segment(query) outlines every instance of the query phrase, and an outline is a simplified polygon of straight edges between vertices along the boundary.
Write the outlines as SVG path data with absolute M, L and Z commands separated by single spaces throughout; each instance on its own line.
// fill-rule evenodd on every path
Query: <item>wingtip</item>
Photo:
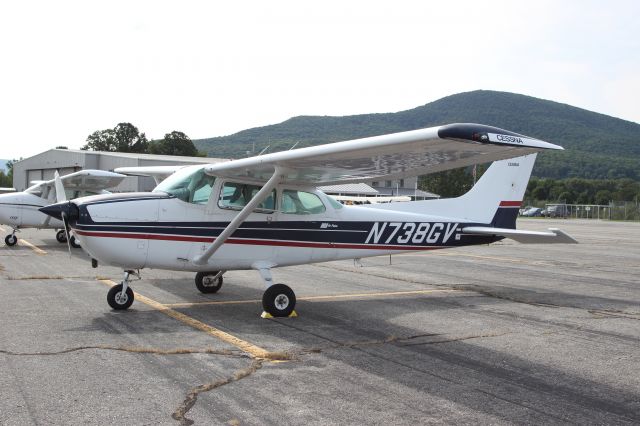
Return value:
M 438 127 L 438 136 L 443 139 L 450 139 L 467 140 L 473 142 L 501 144 L 505 144 L 515 146 L 522 146 L 530 148 L 560 150 L 564 150 L 563 147 L 538 139 L 503 129 L 486 125 L 473 123 L 455 123 Z

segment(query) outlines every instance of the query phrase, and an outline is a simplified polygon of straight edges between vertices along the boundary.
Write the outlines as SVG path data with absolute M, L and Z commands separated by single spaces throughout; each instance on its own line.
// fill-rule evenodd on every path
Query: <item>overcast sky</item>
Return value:
M 173 130 L 183 131 L 193 139 L 231 134 L 247 128 L 277 123 L 298 115 L 346 115 L 377 112 L 393 112 L 413 108 L 451 94 L 479 89 L 509 91 L 561 102 L 640 123 L 640 1 L 452 1 L 448 2 L 406 1 L 259 1 L 253 2 L 173 1 L 4 1 L 0 2 L 0 158 L 27 157 L 61 144 L 78 149 L 92 131 L 114 127 L 119 122 L 131 122 L 153 139 Z

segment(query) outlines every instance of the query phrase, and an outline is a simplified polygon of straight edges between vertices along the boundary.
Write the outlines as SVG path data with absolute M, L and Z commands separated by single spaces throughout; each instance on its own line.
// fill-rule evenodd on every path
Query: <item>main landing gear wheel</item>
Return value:
M 70 245 L 75 248 L 80 248 L 81 246 L 77 241 L 75 237 L 75 236 L 72 235 L 70 239 Z
M 270 314 L 274 317 L 288 317 L 294 310 L 296 302 L 295 294 L 291 288 L 284 284 L 275 284 L 267 288 L 263 295 L 262 302 L 264 311 Z
M 14 234 L 10 234 L 5 237 L 5 244 L 8 246 L 14 246 L 17 242 L 18 239 L 17 238 Z
M 195 278 L 195 282 L 196 286 L 200 292 L 205 294 L 218 292 L 222 286 L 223 282 L 223 278 L 219 271 L 213 271 L 209 272 L 198 272 Z
M 56 234 L 56 238 L 59 243 L 66 243 L 67 239 L 65 230 L 59 230 Z
M 107 295 L 107 299 L 109 306 L 115 310 L 124 310 L 130 307 L 134 300 L 134 294 L 131 288 L 127 287 L 126 291 L 123 293 L 123 284 L 118 284 L 110 289 Z

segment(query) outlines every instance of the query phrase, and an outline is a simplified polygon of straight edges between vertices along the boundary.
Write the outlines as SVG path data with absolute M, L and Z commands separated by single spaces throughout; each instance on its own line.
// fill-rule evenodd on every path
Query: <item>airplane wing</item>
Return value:
M 419 175 L 520 156 L 546 149 L 563 150 L 560 146 L 498 128 L 476 124 L 453 124 L 430 128 L 297 149 L 208 165 L 204 168 L 207 174 L 232 178 L 250 178 L 265 182 L 273 175 L 275 167 L 279 167 L 286 181 L 293 183 L 323 185 L 396 179 Z
M 475 226 L 465 227 L 461 230 L 464 234 L 487 235 L 491 235 L 502 236 L 524 244 L 551 243 L 577 244 L 579 242 L 568 234 L 561 230 L 556 228 L 549 228 L 549 232 L 539 231 L 532 231 L 512 229 Z
M 60 177 L 60 179 L 65 189 L 95 191 L 99 191 L 119 185 L 126 176 L 122 174 L 100 170 L 94 170 L 86 169 Z M 55 179 L 46 182 L 47 185 L 55 185 Z
M 115 172 L 131 176 L 135 176 L 152 177 L 158 185 L 163 180 L 172 174 L 184 167 L 188 167 L 185 165 L 177 165 L 175 166 L 151 166 L 129 167 L 122 167 L 114 169 Z

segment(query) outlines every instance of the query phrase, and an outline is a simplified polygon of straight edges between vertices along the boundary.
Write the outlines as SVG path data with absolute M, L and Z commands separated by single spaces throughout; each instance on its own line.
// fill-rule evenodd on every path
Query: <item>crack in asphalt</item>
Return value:
M 420 334 L 402 337 L 396 336 L 389 336 L 384 339 L 336 343 L 332 345 L 321 347 L 304 348 L 297 350 L 279 352 L 273 354 L 277 355 L 270 359 L 253 359 L 251 364 L 247 367 L 236 371 L 231 376 L 200 385 L 192 389 L 186 396 L 184 400 L 171 416 L 175 420 L 179 422 L 180 426 L 189 426 L 195 423 L 190 419 L 186 415 L 195 405 L 201 393 L 208 392 L 248 377 L 261 369 L 265 362 L 281 360 L 299 360 L 303 355 L 322 353 L 323 351 L 346 348 L 357 348 L 394 343 L 399 343 L 408 342 L 415 339 L 427 337 L 442 336 L 442 334 L 434 333 Z M 401 346 L 408 346 L 446 343 L 481 338 L 496 337 L 509 334 L 507 331 L 503 333 L 488 333 L 477 335 L 462 336 L 460 337 L 434 341 L 400 345 Z
M 103 350 L 127 352 L 131 353 L 142 354 L 171 355 L 194 354 L 207 354 L 243 358 L 248 358 L 249 356 L 243 352 L 226 350 L 219 350 L 208 348 L 201 349 L 193 348 L 185 348 L 165 349 L 138 347 L 115 346 L 103 345 L 94 345 L 92 346 L 82 346 L 64 349 L 59 351 L 41 352 L 16 352 L 5 350 L 0 350 L 0 354 L 12 356 L 50 356 L 61 355 L 79 351 L 90 350 Z
M 234 372 L 231 376 L 200 385 L 192 389 L 186 396 L 184 400 L 171 416 L 175 420 L 179 422 L 181 426 L 188 426 L 194 424 L 193 420 L 189 419 L 186 415 L 193 407 L 197 401 L 199 394 L 206 392 L 243 379 L 253 374 L 263 366 L 264 360 L 260 359 L 254 359 L 249 366 Z

